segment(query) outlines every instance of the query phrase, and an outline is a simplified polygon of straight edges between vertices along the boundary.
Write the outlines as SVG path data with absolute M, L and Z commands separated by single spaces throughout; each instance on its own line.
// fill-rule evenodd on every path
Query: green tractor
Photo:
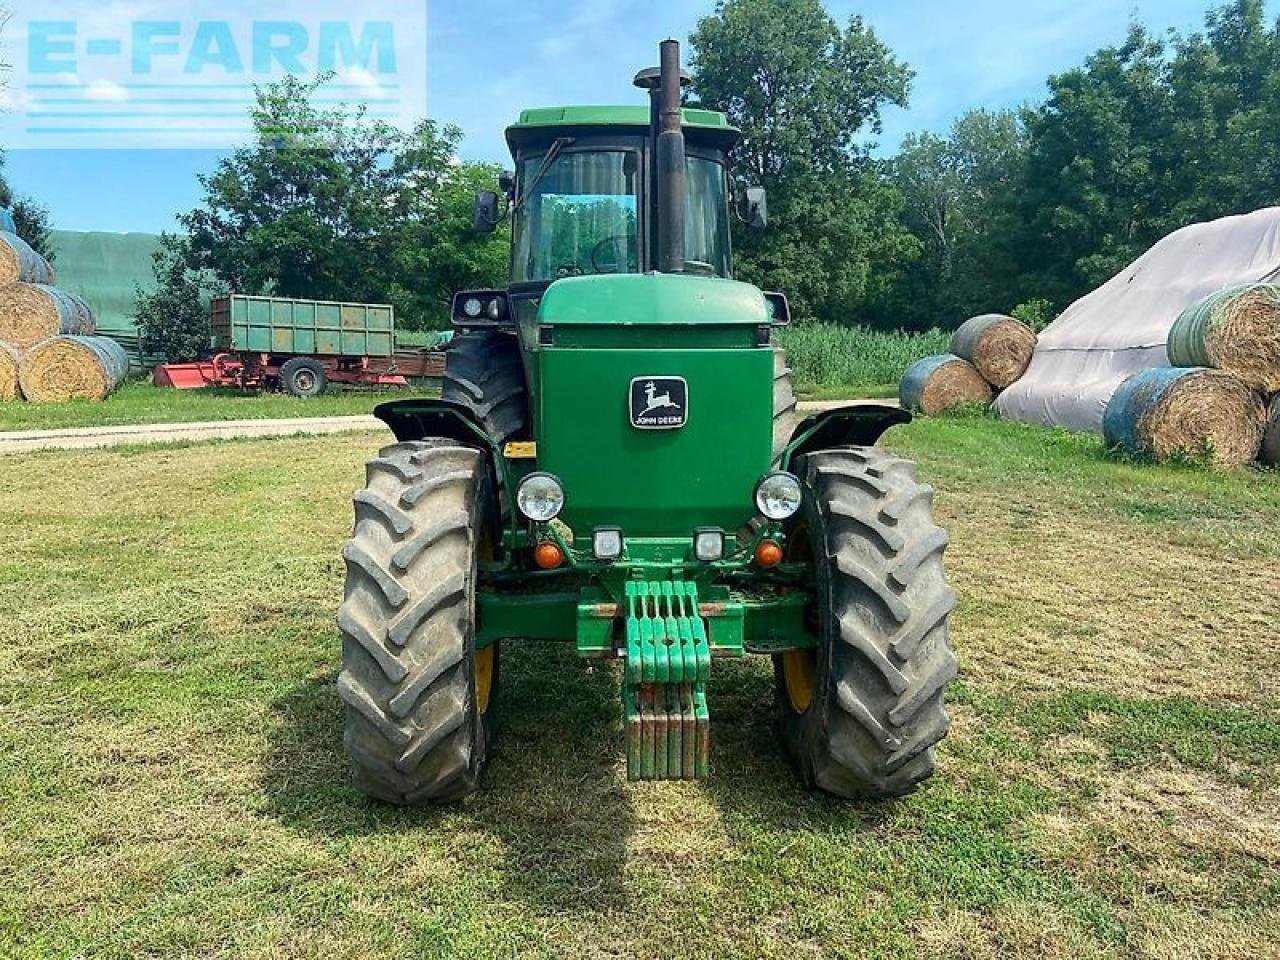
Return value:
M 805 783 L 843 797 L 889 797 L 909 792 L 934 771 L 934 746 L 948 731 L 943 691 L 956 672 L 947 624 L 955 599 L 942 570 L 947 536 L 932 520 L 932 488 L 918 483 L 914 465 L 873 446 L 886 429 L 911 418 L 892 406 L 857 404 L 801 418 L 773 330 L 789 321 L 786 298 L 731 279 L 730 211 L 759 227 L 766 219 L 764 191 L 753 188 L 731 204 L 728 160 L 739 134 L 720 113 L 681 107 L 679 47 L 666 40 L 659 68 L 640 72 L 635 84 L 650 91 L 650 106 L 529 109 L 506 131 L 516 170 L 500 178 L 506 207 L 496 192 L 476 197 L 477 230 L 511 217 L 510 286 L 456 294 L 442 399 L 387 402 L 375 411 L 398 439 L 367 465 L 367 486 L 355 495 L 355 532 L 345 546 L 346 588 L 338 619 L 344 641 L 338 691 L 347 708 L 345 743 L 360 790 L 395 804 L 453 801 L 477 789 L 491 749 L 503 643 L 516 639 L 573 643 L 580 657 L 619 661 L 628 775 L 632 779 L 697 779 L 709 772 L 708 682 L 716 658 L 760 654 L 773 658 L 781 739 Z

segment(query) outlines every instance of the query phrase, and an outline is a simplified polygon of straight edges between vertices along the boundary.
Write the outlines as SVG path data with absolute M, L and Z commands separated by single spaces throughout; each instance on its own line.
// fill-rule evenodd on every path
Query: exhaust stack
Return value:
M 657 132 L 655 145 L 657 194 L 657 270 L 666 273 L 683 273 L 685 257 L 685 201 L 686 197 L 685 144 L 682 127 L 680 54 L 678 42 L 669 38 L 660 44 L 660 69 L 657 95 L 658 103 Z

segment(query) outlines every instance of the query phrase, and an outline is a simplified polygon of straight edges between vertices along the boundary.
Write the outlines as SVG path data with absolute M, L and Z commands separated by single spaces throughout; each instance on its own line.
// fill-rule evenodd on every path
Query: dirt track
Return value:
M 0 455 L 48 449 L 83 449 L 124 445 L 205 441 L 219 439 L 309 435 L 386 430 L 385 426 L 373 416 L 339 416 L 319 418 L 266 419 L 92 427 L 69 429 L 0 432 Z M 808 412 L 847 405 L 850 401 L 801 402 L 800 410 Z M 872 402 L 894 404 L 889 400 Z

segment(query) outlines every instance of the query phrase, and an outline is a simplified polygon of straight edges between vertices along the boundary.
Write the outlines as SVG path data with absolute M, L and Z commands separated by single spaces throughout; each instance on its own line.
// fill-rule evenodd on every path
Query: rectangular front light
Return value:
M 623 538 L 622 529 L 615 527 L 600 527 L 593 530 L 593 554 L 598 560 L 611 561 L 621 558 L 623 550 Z
M 694 549 L 695 557 L 700 561 L 715 561 L 722 558 L 724 551 L 724 532 L 718 528 L 698 528 L 694 534 Z

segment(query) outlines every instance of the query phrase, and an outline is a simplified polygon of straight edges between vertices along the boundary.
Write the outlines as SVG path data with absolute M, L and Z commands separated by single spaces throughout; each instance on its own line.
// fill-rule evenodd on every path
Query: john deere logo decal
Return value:
M 688 387 L 684 377 L 638 377 L 631 381 L 629 393 L 629 407 L 631 424 L 638 429 L 673 429 L 682 427 L 687 423 L 688 407 Z

